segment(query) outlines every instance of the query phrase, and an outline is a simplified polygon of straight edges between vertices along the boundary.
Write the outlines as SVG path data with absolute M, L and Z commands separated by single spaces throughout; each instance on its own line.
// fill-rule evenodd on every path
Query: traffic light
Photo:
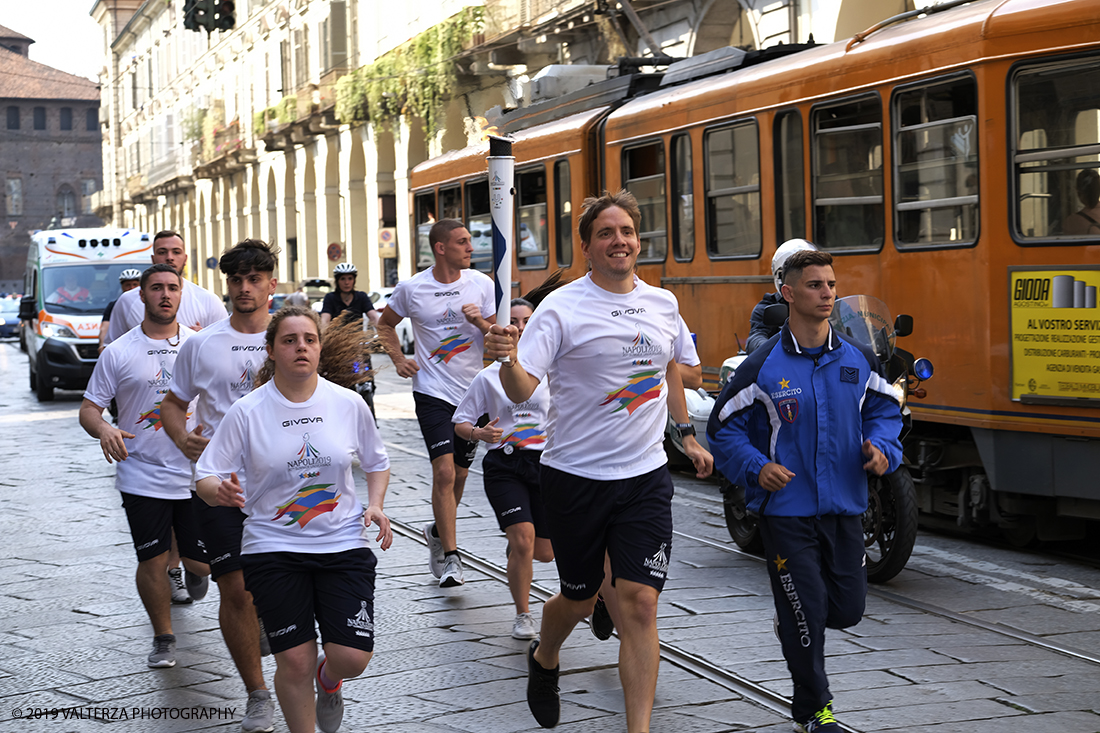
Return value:
M 232 29 L 235 25 L 235 3 L 231 0 L 214 0 L 213 7 L 214 5 L 212 23 L 213 28 L 220 30 L 227 30 Z
M 185 0 L 183 11 L 183 24 L 185 29 L 193 31 L 200 31 L 200 25 L 197 19 L 197 0 Z

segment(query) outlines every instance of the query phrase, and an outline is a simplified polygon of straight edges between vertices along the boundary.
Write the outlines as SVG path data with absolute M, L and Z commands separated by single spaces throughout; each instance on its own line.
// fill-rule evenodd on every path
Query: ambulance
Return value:
M 39 401 L 52 401 L 55 388 L 85 390 L 98 357 L 98 336 L 104 308 L 121 294 L 119 274 L 129 268 L 145 269 L 151 264 L 152 238 L 149 234 L 129 229 L 65 229 L 40 231 L 32 235 L 24 278 L 24 295 L 20 305 L 20 317 L 24 322 L 24 341 L 29 359 L 29 382 Z

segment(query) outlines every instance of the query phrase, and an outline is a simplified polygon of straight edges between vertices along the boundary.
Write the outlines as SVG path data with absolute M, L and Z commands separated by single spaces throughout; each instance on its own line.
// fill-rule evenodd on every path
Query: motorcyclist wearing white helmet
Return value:
M 355 316 L 367 316 L 372 325 L 376 325 L 380 317 L 380 313 L 375 309 L 368 295 L 364 292 L 355 289 L 357 274 L 357 268 L 353 263 L 345 262 L 336 265 L 333 272 L 334 279 L 336 283 L 336 291 L 326 294 L 323 301 L 321 313 L 322 329 L 326 328 L 333 319 L 349 311 Z
M 121 288 L 121 292 L 126 292 L 139 286 L 141 275 L 141 271 L 135 268 L 129 268 L 122 271 L 119 276 Z M 101 354 L 106 345 L 106 337 L 112 312 L 118 299 L 117 298 L 108 304 L 104 310 L 102 318 L 99 336 L 99 344 L 98 349 Z
M 782 281 L 784 266 L 788 258 L 797 251 L 810 250 L 818 250 L 816 246 L 806 240 L 795 238 L 787 241 L 778 247 L 772 259 L 771 268 L 776 289 L 775 292 L 765 294 L 761 300 L 753 309 L 750 320 L 751 330 L 745 345 L 746 352 L 751 353 L 778 333 L 781 328 L 765 325 L 764 320 L 764 312 L 769 306 L 786 302 L 780 292 Z

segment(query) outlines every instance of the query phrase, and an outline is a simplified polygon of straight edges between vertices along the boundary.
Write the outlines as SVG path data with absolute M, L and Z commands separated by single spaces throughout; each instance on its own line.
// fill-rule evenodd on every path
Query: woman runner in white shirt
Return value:
M 508 539 L 507 566 L 508 583 L 516 608 L 512 637 L 519 639 L 532 639 L 538 636 L 538 629 L 530 611 L 529 598 L 533 572 L 533 558 L 545 563 L 553 561 L 554 553 L 546 526 L 541 493 L 539 489 L 540 454 L 545 443 L 549 390 L 543 381 L 528 400 L 518 404 L 511 401 L 504 392 L 499 375 L 501 364 L 497 361 L 477 374 L 453 416 L 455 434 L 469 442 L 480 441 L 489 444 L 490 448 L 483 461 L 485 491 L 497 517 L 498 524 Z M 510 323 L 518 328 L 520 336 L 534 309 L 529 301 L 518 298 L 511 301 Z M 487 414 L 491 421 L 481 428 L 476 425 L 480 417 Z
M 273 378 L 232 405 L 197 464 L 197 492 L 208 504 L 240 507 L 245 513 L 241 558 L 246 583 L 265 625 L 276 660 L 275 692 L 291 733 L 313 733 L 315 722 L 324 733 L 338 730 L 343 716 L 342 679 L 360 676 L 372 656 L 374 639 L 373 602 L 376 558 L 367 545 L 371 526 L 378 525 L 377 540 L 384 551 L 392 544 L 392 531 L 382 508 L 389 477 L 389 462 L 368 407 L 356 393 L 318 376 L 322 332 L 318 316 L 311 309 L 291 306 L 276 312 L 265 334 L 268 357 L 258 381 L 270 372 Z M 357 495 L 351 468 L 355 455 L 366 473 L 369 503 L 365 507 Z M 314 620 L 321 632 L 324 651 L 317 656 Z M 243 493 L 236 472 L 247 475 L 247 493 Z

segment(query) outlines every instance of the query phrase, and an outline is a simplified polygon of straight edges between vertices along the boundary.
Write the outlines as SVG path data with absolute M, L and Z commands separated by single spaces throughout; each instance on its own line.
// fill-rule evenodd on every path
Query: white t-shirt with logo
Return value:
M 478 304 L 483 318 L 495 315 L 494 285 L 491 278 L 475 270 L 463 270 L 459 279 L 452 283 L 441 283 L 435 279 L 433 267 L 397 284 L 386 306 L 398 316 L 411 318 L 419 370 L 412 378 L 414 391 L 441 399 L 452 405 L 458 405 L 475 376 L 483 367 L 484 344 L 481 330 L 467 320 L 462 311 L 463 304 Z
M 227 479 L 232 471 L 249 476 L 245 496 L 242 554 L 274 552 L 332 553 L 369 546 L 363 532 L 364 504 L 359 499 L 352 473 L 352 458 L 357 457 L 365 473 L 388 470 L 389 461 L 372 416 L 361 396 L 318 377 L 318 386 L 309 400 L 297 404 L 286 399 L 271 380 L 233 404 L 214 438 L 207 446 L 197 464 L 196 477 Z
M 169 388 L 179 351 L 195 335 L 192 330 L 180 326 L 180 343 L 174 348 L 165 339 L 149 339 L 140 328 L 135 328 L 107 346 L 98 359 L 84 397 L 99 406 L 106 407 L 115 398 L 119 409 L 118 424 L 120 429 L 134 434 L 135 438 L 125 440 L 128 457 L 116 465 L 116 488 L 125 493 L 158 499 L 186 499 L 190 497 L 191 483 L 190 462 L 179 450 L 163 428 L 160 415 L 160 405 Z
M 519 361 L 531 376 L 549 381 L 548 441 L 540 462 L 563 471 L 595 480 L 613 480 L 638 476 L 664 465 L 667 460 L 662 445 L 667 418 L 665 367 L 674 357 L 682 358 L 681 329 L 677 300 L 671 292 L 648 285 L 635 278 L 632 292 L 618 295 L 600 288 L 587 275 L 551 293 L 533 314 L 519 343 Z
M 242 333 L 233 328 L 229 319 L 224 319 L 202 330 L 181 349 L 170 389 L 176 397 L 185 402 L 197 400 L 195 412 L 196 423 L 203 426 L 203 437 L 210 438 L 215 434 L 224 416 L 232 404 L 252 391 L 254 378 L 266 359 L 265 333 Z
M 209 291 L 183 278 L 180 304 L 177 314 L 177 322 L 194 330 L 203 329 L 228 317 L 228 313 L 221 299 Z M 110 343 L 134 328 L 145 319 L 145 306 L 140 297 L 140 287 L 123 293 L 117 300 L 110 318 L 106 343 Z
M 549 390 L 544 379 L 529 398 L 521 403 L 513 403 L 505 393 L 499 378 L 500 363 L 494 363 L 477 374 L 465 396 L 458 405 L 452 420 L 456 424 L 464 422 L 475 424 L 482 415 L 487 414 L 491 420 L 500 418 L 495 427 L 503 431 L 502 440 L 491 446 L 490 450 L 505 449 L 509 454 L 514 450 L 543 450 L 547 437 L 546 427 L 549 402 Z

